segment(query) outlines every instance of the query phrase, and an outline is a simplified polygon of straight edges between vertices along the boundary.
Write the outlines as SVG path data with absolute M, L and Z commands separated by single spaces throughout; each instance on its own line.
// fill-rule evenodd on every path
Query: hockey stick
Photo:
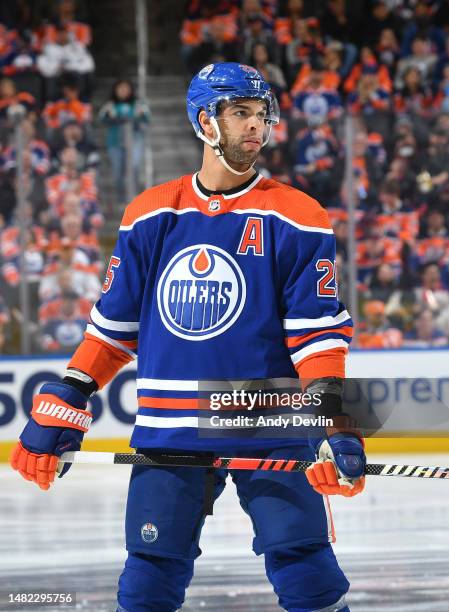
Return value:
M 213 457 L 188 455 L 153 454 L 94 452 L 77 451 L 64 453 L 60 459 L 60 463 L 114 464 L 146 465 L 151 466 L 172 466 L 233 469 L 292 472 L 303 472 L 314 463 L 313 462 L 292 459 L 288 460 L 280 459 L 241 458 Z M 449 468 L 441 467 L 388 464 L 367 464 L 365 474 L 370 475 L 428 478 L 449 478 Z

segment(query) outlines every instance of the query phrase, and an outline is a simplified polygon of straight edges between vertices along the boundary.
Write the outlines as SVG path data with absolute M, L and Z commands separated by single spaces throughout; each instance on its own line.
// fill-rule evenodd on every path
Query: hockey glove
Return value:
M 342 495 L 346 497 L 351 497 L 363 491 L 365 483 L 365 473 L 366 459 L 363 439 L 354 432 L 340 432 L 331 435 L 321 440 L 316 446 L 315 450 L 318 460 L 306 470 L 306 476 L 309 482 L 316 492 L 325 495 Z
M 58 463 L 58 457 L 68 451 L 76 451 L 80 449 L 84 434 L 88 430 L 92 420 L 92 414 L 86 410 L 87 398 L 84 394 L 70 385 L 60 382 L 44 384 L 39 393 L 34 397 L 31 416 L 11 454 L 10 461 L 12 468 L 18 471 L 25 479 L 33 481 L 42 489 L 47 490 L 54 480 Z M 64 465 L 59 477 L 63 476 L 72 465 L 69 463 Z

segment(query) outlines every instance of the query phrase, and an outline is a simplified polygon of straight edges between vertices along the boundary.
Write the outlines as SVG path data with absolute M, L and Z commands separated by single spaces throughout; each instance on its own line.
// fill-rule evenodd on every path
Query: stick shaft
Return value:
M 304 472 L 314 462 L 291 459 L 272 459 L 225 457 L 214 457 L 191 455 L 152 454 L 127 453 L 90 452 L 79 451 L 64 453 L 60 459 L 61 463 L 113 464 L 134 465 L 192 467 L 271 471 L 296 472 Z M 426 466 L 387 464 L 367 464 L 365 475 L 393 476 L 423 478 L 435 478 L 442 479 L 449 478 L 449 468 L 433 466 Z

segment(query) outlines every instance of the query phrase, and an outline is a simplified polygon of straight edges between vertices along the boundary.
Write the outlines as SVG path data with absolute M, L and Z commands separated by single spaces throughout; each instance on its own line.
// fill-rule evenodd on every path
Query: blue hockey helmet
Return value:
M 208 116 L 214 120 L 219 111 L 220 102 L 241 98 L 251 98 L 266 101 L 267 109 L 266 123 L 271 125 L 279 123 L 279 107 L 275 96 L 270 86 L 256 69 L 248 65 L 232 62 L 222 62 L 208 65 L 201 69 L 198 74 L 193 77 L 188 89 L 186 102 L 188 115 L 197 136 L 204 140 L 202 130 L 198 118 L 200 112 L 203 108 Z

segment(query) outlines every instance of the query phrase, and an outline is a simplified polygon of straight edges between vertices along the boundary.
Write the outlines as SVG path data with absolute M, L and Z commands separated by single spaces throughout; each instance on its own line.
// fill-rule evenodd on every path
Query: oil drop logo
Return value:
M 170 261 L 164 270 L 159 280 L 157 293 L 159 313 L 166 329 L 177 336 L 188 340 L 201 341 L 217 336 L 231 327 L 241 314 L 246 298 L 246 284 L 242 271 L 234 259 L 225 251 L 218 247 L 206 244 L 199 244 L 182 249 Z

